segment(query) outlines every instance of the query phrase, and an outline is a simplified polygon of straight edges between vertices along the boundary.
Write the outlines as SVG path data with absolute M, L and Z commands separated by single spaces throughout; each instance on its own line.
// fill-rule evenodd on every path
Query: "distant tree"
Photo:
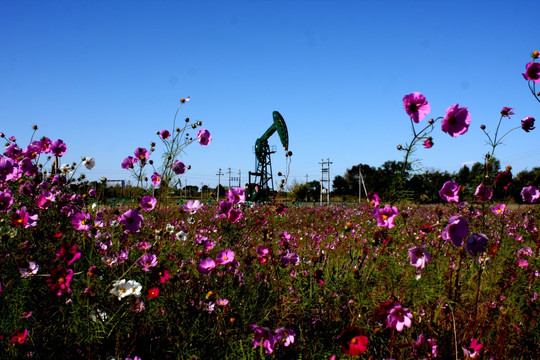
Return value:
M 339 196 L 348 195 L 350 191 L 348 183 L 344 177 L 340 175 L 339 175 L 334 178 L 332 185 L 332 190 L 333 188 L 332 194 L 335 195 Z

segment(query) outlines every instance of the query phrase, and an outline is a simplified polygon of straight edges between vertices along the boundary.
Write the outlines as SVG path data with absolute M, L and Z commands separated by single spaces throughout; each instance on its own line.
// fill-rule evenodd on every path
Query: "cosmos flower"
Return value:
M 135 158 L 131 156 L 127 156 L 122 162 L 121 166 L 122 168 L 127 170 L 132 169 L 137 162 L 138 160 Z
M 521 195 L 524 202 L 532 204 L 537 202 L 536 201 L 540 198 L 540 191 L 533 185 L 525 187 L 524 186 L 521 192 Z
M 275 335 L 267 328 L 252 324 L 250 326 L 254 332 L 253 347 L 256 348 L 260 346 L 264 348 L 266 354 L 273 353 L 274 349 L 277 339 Z
M 154 209 L 157 203 L 157 200 L 153 197 L 149 195 L 145 195 L 141 200 L 140 204 L 142 209 L 148 211 L 150 211 Z
M 534 124 L 535 120 L 533 117 L 528 116 L 521 121 L 521 125 L 522 129 L 526 132 L 529 132 L 530 130 L 534 130 L 535 128 Z
M 159 296 L 159 288 L 157 287 L 152 287 L 147 290 L 147 294 L 146 297 L 147 299 L 151 299 L 155 298 Z
M 203 204 L 201 204 L 199 200 L 191 200 L 186 203 L 188 204 L 183 204 L 183 206 L 184 210 L 193 214 L 203 206 Z
M 159 132 L 159 134 L 160 138 L 164 140 L 170 137 L 171 134 L 170 133 L 168 130 L 165 129 Z
M 489 201 L 492 197 L 493 193 L 493 189 L 489 188 L 482 183 L 476 187 L 475 194 L 474 193 L 475 198 L 478 202 L 483 203 Z
M 501 116 L 504 117 L 510 118 L 510 115 L 514 115 L 514 112 L 512 111 L 514 108 L 507 107 L 503 107 L 503 109 L 501 111 Z
M 411 94 L 405 95 L 403 98 L 404 108 L 407 113 L 414 122 L 417 123 L 423 119 L 430 111 L 430 105 L 425 96 L 418 92 L 414 92 Z
M 368 193 L 367 198 L 371 206 L 372 205 L 374 207 L 378 207 L 380 203 L 380 199 L 378 195 L 379 194 L 373 193 Z
M 155 267 L 158 263 L 157 256 L 154 254 L 146 253 L 139 259 L 138 263 L 141 267 L 141 270 L 148 272 L 148 270 L 149 272 L 151 267 Z
M 473 338 L 472 338 L 469 346 L 465 348 L 464 346 L 463 350 L 465 355 L 469 358 L 475 358 L 483 347 L 483 345 L 479 343 L 477 339 Z
M 458 107 L 457 103 L 451 106 L 446 110 L 446 114 L 442 121 L 442 131 L 448 134 L 453 137 L 466 133 L 471 122 L 471 118 L 469 113 L 466 107 Z
M 83 211 L 74 214 L 71 218 L 71 223 L 74 228 L 75 229 L 81 231 L 85 231 L 90 229 L 92 225 L 91 220 L 91 215 Z
M 64 155 L 67 151 L 67 145 L 61 139 L 57 139 L 59 140 L 52 141 L 50 145 L 50 152 L 55 156 L 60 156 Z
M 178 175 L 184 174 L 186 170 L 186 167 L 184 163 L 178 160 L 175 160 L 172 165 L 172 169 L 175 174 Z
M 502 215 L 504 212 L 506 208 L 506 205 L 504 204 L 497 204 L 491 208 L 492 212 L 496 215 Z
M 62 267 L 58 267 L 50 269 L 50 275 L 46 278 L 46 282 L 49 290 L 55 292 L 57 296 L 61 296 L 64 293 L 71 293 L 70 284 L 72 278 L 74 273 L 72 269 L 66 269 Z
M 460 187 L 459 185 L 451 181 L 446 181 L 443 185 L 439 192 L 440 197 L 444 200 L 448 202 L 459 202 L 459 197 L 458 192 L 459 194 Z
M 23 330 L 21 329 L 17 329 L 19 330 L 15 330 L 12 334 L 9 342 L 12 344 L 22 344 L 25 342 L 28 335 L 28 331 L 27 329 Z
M 92 170 L 95 166 L 95 159 L 92 157 L 85 157 L 83 161 L 84 166 L 89 170 Z
M 442 238 L 445 240 L 450 240 L 454 246 L 460 246 L 463 244 L 463 240 L 468 236 L 469 232 L 469 224 L 465 218 L 456 215 L 451 217 L 442 232 Z
M 161 175 L 159 173 L 155 172 L 154 172 L 151 177 L 151 182 L 153 186 L 159 186 L 161 182 Z
M 401 304 L 397 303 L 389 310 L 387 318 L 387 327 L 395 328 L 398 331 L 402 331 L 404 327 L 411 327 L 412 323 L 411 319 L 413 317 L 408 308 L 402 308 Z
M 227 264 L 233 261 L 235 256 L 234 252 L 230 249 L 226 249 L 219 252 L 216 256 L 216 260 L 215 260 L 218 265 L 222 265 Z
M 227 191 L 225 196 L 228 199 L 236 205 L 237 204 L 244 203 L 245 201 L 245 192 L 243 188 L 237 187 L 239 188 L 233 188 Z
M 144 219 L 142 215 L 140 214 L 138 210 L 134 209 L 130 209 L 124 213 L 119 217 L 119 222 L 124 228 L 126 232 L 132 233 L 136 233 L 140 230 L 142 223 Z
M 114 282 L 113 287 L 110 291 L 111 294 L 118 297 L 118 300 L 120 300 L 127 296 L 132 295 L 137 296 L 135 297 L 140 297 L 142 288 L 141 284 L 134 280 L 125 281 L 127 280 L 122 279 Z
M 373 214 L 376 218 L 378 223 L 377 225 L 386 227 L 389 229 L 395 226 L 394 219 L 398 214 L 398 210 L 396 206 L 392 207 L 387 203 L 383 209 L 378 208 L 374 209 Z
M 210 258 L 208 258 L 201 260 L 201 261 L 197 267 L 197 269 L 201 274 L 206 275 L 208 274 L 215 268 L 216 264 L 214 260 Z
M 424 148 L 429 149 L 433 147 L 434 143 L 432 137 L 429 137 L 423 142 Z
M 197 136 L 198 141 L 201 145 L 206 146 L 210 144 L 212 140 L 212 138 L 208 130 L 204 129 L 202 129 L 198 131 Z
M 419 270 L 423 269 L 427 263 L 431 260 L 431 255 L 425 251 L 423 247 L 414 247 L 410 249 L 409 248 L 409 252 L 410 264 L 415 267 Z
M 362 329 L 353 326 L 343 330 L 339 335 L 339 339 L 341 344 L 341 348 L 344 353 L 349 355 L 356 356 L 363 353 L 367 350 L 368 341 L 367 337 L 363 335 Z
M 536 82 L 540 82 L 540 63 L 537 63 L 533 61 L 526 64 L 526 72 L 522 74 L 525 80 Z
M 474 257 L 481 253 L 485 253 L 488 240 L 488 239 L 486 235 L 478 233 L 475 233 L 470 236 L 465 245 L 465 248 L 467 252 L 468 252 Z

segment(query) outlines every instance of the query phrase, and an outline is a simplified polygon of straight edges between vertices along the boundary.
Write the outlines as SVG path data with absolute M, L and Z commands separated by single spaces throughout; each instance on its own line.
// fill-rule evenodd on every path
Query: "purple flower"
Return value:
M 134 152 L 135 157 L 138 161 L 139 159 L 143 165 L 147 162 L 145 161 L 148 160 L 150 156 L 150 152 L 146 149 L 141 147 L 138 147 Z
M 471 122 L 471 118 L 469 113 L 466 107 L 458 107 L 457 103 L 451 106 L 446 110 L 446 114 L 442 121 L 442 131 L 448 134 L 453 137 L 466 133 Z
M 459 202 L 459 197 L 458 192 L 459 194 L 460 186 L 452 181 L 448 181 L 443 184 L 443 186 L 439 192 L 439 194 L 443 200 L 445 200 L 448 202 Z
M 204 205 L 202 204 L 201 204 L 199 200 L 191 200 L 187 202 L 189 203 L 183 205 L 184 210 L 191 213 L 195 213 L 198 210 Z
M 168 130 L 165 129 L 159 132 L 159 134 L 160 138 L 164 140 L 170 137 L 171 134 L 170 133 Z
M 139 259 L 138 264 L 140 265 L 142 270 L 147 272 L 150 271 L 150 267 L 154 267 L 158 264 L 157 257 L 157 256 L 153 254 L 146 253 Z
M 175 174 L 178 175 L 184 174 L 186 170 L 186 167 L 184 163 L 176 159 L 172 165 L 172 169 Z
M 432 137 L 429 137 L 423 142 L 424 148 L 429 149 L 433 147 L 434 143 Z
M 18 166 L 16 162 L 12 159 L 8 157 L 4 157 L 0 156 L 0 183 L 5 182 L 10 180 L 14 180 L 17 176 L 18 172 Z
M 486 235 L 478 233 L 475 233 L 470 236 L 465 245 L 465 248 L 467 252 L 468 252 L 474 257 L 481 253 L 485 253 L 488 240 L 488 239 Z
M 521 126 L 524 131 L 529 132 L 530 130 L 534 130 L 535 128 L 534 124 L 535 120 L 533 117 L 528 116 L 521 121 Z
M 227 264 L 233 261 L 235 256 L 234 252 L 230 249 L 226 249 L 219 252 L 216 256 L 216 262 L 218 265 L 222 265 Z
M 73 214 L 71 220 L 72 225 L 76 230 L 83 231 L 89 230 L 91 227 L 91 215 L 83 211 Z
M 202 129 L 198 131 L 197 136 L 198 141 L 201 145 L 206 146 L 210 144 L 212 140 L 212 138 L 208 130 L 204 129 Z
M 55 292 L 57 296 L 61 296 L 64 293 L 71 293 L 70 284 L 72 278 L 74 273 L 72 269 L 66 269 L 62 267 L 57 267 L 50 270 L 50 274 L 45 280 L 50 291 Z
M 216 266 L 216 264 L 214 260 L 210 258 L 208 258 L 201 260 L 201 261 L 197 267 L 197 269 L 201 274 L 205 275 L 210 273 Z
M 245 201 L 245 192 L 243 188 L 237 187 L 239 188 L 234 188 L 227 191 L 225 196 L 228 199 L 234 204 L 244 203 Z
M 478 202 L 483 203 L 489 201 L 492 197 L 493 193 L 493 189 L 490 188 L 481 183 L 476 189 L 474 196 Z
M 409 248 L 409 252 L 410 264 L 415 267 L 419 270 L 423 269 L 427 263 L 431 260 L 431 256 L 429 253 L 425 252 L 424 248 L 420 247 L 414 247 L 410 249 Z
M 258 347 L 262 345 L 264 349 L 266 354 L 273 353 L 275 344 L 277 340 L 276 336 L 267 328 L 252 324 L 250 326 L 254 332 L 253 346 L 254 348 Z
M 537 202 L 536 201 L 540 198 L 540 191 L 533 185 L 527 187 L 523 187 L 522 192 L 521 190 L 521 195 L 524 202 L 532 204 Z
M 8 189 L 3 190 L 5 191 L 0 191 L 0 213 L 3 212 L 7 212 L 10 210 L 11 206 L 14 202 L 12 192 Z
M 398 214 L 398 210 L 396 206 L 392 207 L 387 203 L 383 209 L 377 208 L 374 209 L 373 214 L 377 219 L 378 224 L 376 225 L 386 227 L 389 229 L 395 226 L 394 219 Z
M 371 206 L 378 207 L 380 203 L 380 197 L 375 193 L 368 193 L 367 198 Z
M 55 156 L 60 156 L 64 155 L 67 151 L 67 147 L 63 140 L 59 139 L 55 141 L 52 141 L 50 147 L 50 152 Z
M 151 182 L 153 186 L 159 186 L 161 182 L 161 175 L 159 173 L 155 172 L 154 173 L 151 177 Z
M 506 205 L 504 204 L 497 204 L 491 208 L 492 212 L 496 215 L 502 215 L 504 212 L 506 208 Z
M 231 208 L 227 215 L 229 222 L 234 223 L 241 219 L 243 216 L 242 210 Z
M 395 328 L 398 331 L 402 331 L 405 326 L 410 328 L 412 324 L 412 314 L 410 313 L 408 308 L 404 308 L 398 303 L 397 303 L 389 310 L 387 318 L 387 327 Z
M 157 203 L 157 201 L 154 197 L 147 195 L 141 199 L 141 203 L 140 204 L 142 209 L 148 211 L 150 211 L 154 209 Z
M 526 72 L 522 74 L 525 80 L 536 82 L 540 82 L 540 63 L 537 63 L 533 61 L 526 64 Z
M 514 115 L 514 112 L 512 111 L 514 108 L 507 107 L 503 107 L 502 111 L 501 109 L 501 114 L 503 117 L 507 117 L 510 118 L 510 115 Z
M 470 344 L 467 348 L 463 348 L 464 353 L 467 357 L 472 359 L 478 355 L 480 350 L 483 348 L 483 345 L 479 343 L 477 339 L 473 338 Z
M 287 347 L 291 344 L 294 343 L 296 333 L 292 329 L 288 328 L 279 328 L 275 330 L 276 339 L 286 347 Z
M 469 232 L 469 225 L 466 219 L 460 216 L 452 216 L 449 220 L 447 225 L 445 227 L 442 232 L 442 238 L 445 240 L 451 240 L 454 246 L 460 246 L 463 244 L 463 240 L 468 236 Z
M 119 220 L 120 224 L 123 225 L 126 231 L 131 233 L 135 233 L 139 231 L 141 227 L 142 223 L 144 219 L 142 215 L 141 215 L 137 209 L 131 209 L 120 215 Z
M 407 113 L 414 122 L 417 123 L 423 119 L 430 111 L 430 104 L 426 99 L 424 95 L 418 92 L 414 92 L 411 94 L 405 95 L 403 98 L 404 108 Z
M 138 160 L 135 158 L 131 156 L 127 156 L 122 162 L 121 166 L 122 168 L 127 170 L 132 169 L 137 162 Z

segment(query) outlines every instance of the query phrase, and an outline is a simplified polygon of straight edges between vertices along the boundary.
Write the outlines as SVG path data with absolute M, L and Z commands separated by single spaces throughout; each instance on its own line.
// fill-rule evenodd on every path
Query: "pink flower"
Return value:
M 83 211 L 80 211 L 82 212 L 76 213 L 71 217 L 71 221 L 72 225 L 76 230 L 83 231 L 89 230 L 91 227 L 91 215 Z
M 210 258 L 208 258 L 201 260 L 201 261 L 197 267 L 197 269 L 200 273 L 205 275 L 210 273 L 216 266 L 216 264 L 214 260 Z
M 533 185 L 527 187 L 523 187 L 522 192 L 521 190 L 521 195 L 524 202 L 532 204 L 537 202 L 536 201 L 540 198 L 540 191 Z
M 445 227 L 442 232 L 442 238 L 445 240 L 451 240 L 454 246 L 460 246 L 463 244 L 463 240 L 468 236 L 469 232 L 469 224 L 466 219 L 460 216 L 452 216 Z
M 442 121 L 442 131 L 448 134 L 453 137 L 466 133 L 471 122 L 471 118 L 469 113 L 466 107 L 458 107 L 457 103 L 451 106 L 447 109 L 446 114 Z
M 56 253 L 57 259 L 61 261 L 65 261 L 68 265 L 70 265 L 75 261 L 80 258 L 81 258 L 81 253 L 77 251 L 77 246 L 74 242 L 73 244 L 64 243 L 57 249 Z
M 389 229 L 395 226 L 394 219 L 398 214 L 398 210 L 396 206 L 392 207 L 387 203 L 383 209 L 378 208 L 374 209 L 373 214 L 377 219 L 378 224 L 376 225 L 386 227 Z
M 533 117 L 528 116 L 521 121 L 521 125 L 522 129 L 526 132 L 529 132 L 530 130 L 534 130 L 535 128 L 534 124 L 535 120 Z
M 480 350 L 483 348 L 483 345 L 479 343 L 477 339 L 473 338 L 470 344 L 467 348 L 463 348 L 463 350 L 466 356 L 472 359 L 478 355 Z
M 10 343 L 13 344 L 17 343 L 18 344 L 22 344 L 25 342 L 28 335 L 28 331 L 27 329 L 23 330 L 22 329 L 18 329 L 13 332 L 10 339 Z
M 275 330 L 275 334 L 278 342 L 282 343 L 287 348 L 290 344 L 294 343 L 296 333 L 292 329 L 288 328 L 279 328 Z
M 10 224 L 16 228 L 20 226 L 24 228 L 27 228 L 31 226 L 35 226 L 37 223 L 38 215 L 36 214 L 33 215 L 26 211 L 26 207 L 22 206 L 21 208 L 13 212 L 10 220 Z
M 159 288 L 157 287 L 152 287 L 147 290 L 147 294 L 146 297 L 147 299 L 151 299 L 155 298 L 159 296 Z
M 227 249 L 219 252 L 216 256 L 216 262 L 218 265 L 222 265 L 227 264 L 233 261 L 235 255 L 233 251 L 229 249 Z
M 368 193 L 367 196 L 367 198 L 370 203 L 370 205 L 375 206 L 373 207 L 378 207 L 380 203 L 380 199 L 378 195 L 379 194 L 373 193 Z
M 522 74 L 525 80 L 536 82 L 540 82 L 540 63 L 537 63 L 533 61 L 526 64 L 526 72 Z
M 161 182 L 161 175 L 159 173 L 155 172 L 154 173 L 151 177 L 151 182 L 153 186 L 159 186 Z
M 410 313 L 408 308 L 404 308 L 398 303 L 397 303 L 389 310 L 387 318 L 387 327 L 395 328 L 398 331 L 402 331 L 405 326 L 410 328 L 412 324 L 412 314 Z
M 506 208 L 506 205 L 504 204 L 497 204 L 491 208 L 492 212 L 496 215 L 502 215 L 504 212 Z
M 277 340 L 276 336 L 267 328 L 252 324 L 250 326 L 254 332 L 253 346 L 254 348 L 258 347 L 262 345 L 264 349 L 266 354 L 273 353 L 275 344 Z
M 67 151 L 67 147 L 63 140 L 59 139 L 55 141 L 52 141 L 50 147 L 50 152 L 55 156 L 60 156 L 64 155 Z
M 514 112 L 512 111 L 514 108 L 507 107 L 503 107 L 502 111 L 501 109 L 501 114 L 503 117 L 507 117 L 510 118 L 510 115 L 514 115 Z
M 493 193 L 493 189 L 487 187 L 482 183 L 477 187 L 474 195 L 477 201 L 481 203 L 483 203 L 489 201 L 492 197 Z
M 168 130 L 165 129 L 159 132 L 159 134 L 160 138 L 164 140 L 170 137 L 171 134 L 170 133 Z
M 363 335 L 363 330 L 357 327 L 353 326 L 343 330 L 338 337 L 340 341 L 342 351 L 346 354 L 348 354 L 352 356 L 356 356 L 364 353 L 367 349 L 368 342 L 368 338 Z M 335 357 L 336 356 L 331 356 L 330 358 Z
M 178 160 L 175 160 L 172 166 L 172 169 L 175 174 L 178 175 L 184 174 L 186 170 L 186 167 L 184 163 Z
M 193 214 L 203 206 L 203 204 L 201 204 L 199 200 L 191 200 L 187 202 L 189 203 L 183 205 L 184 210 Z
M 141 200 L 141 202 L 140 204 L 142 209 L 148 211 L 150 211 L 154 209 L 157 203 L 157 200 L 153 197 L 149 195 L 145 195 Z
M 46 278 L 46 282 L 49 290 L 55 292 L 57 296 L 61 296 L 64 293 L 71 293 L 70 282 L 73 276 L 73 270 L 69 269 L 66 269 L 62 267 L 57 267 L 50 270 L 50 275 Z
M 239 187 L 240 188 L 235 188 L 231 189 L 226 192 L 226 198 L 233 202 L 233 204 L 245 203 L 245 193 L 244 189 Z
M 434 143 L 432 137 L 429 137 L 425 140 L 424 140 L 423 144 L 426 149 L 431 149 L 429 148 L 433 147 Z
M 122 162 L 121 166 L 122 168 L 127 170 L 132 169 L 137 162 L 138 160 L 135 158 L 131 156 L 127 156 Z
M 12 159 L 8 157 L 7 158 L 0 155 L 0 183 L 3 182 L 11 180 L 15 180 L 18 174 L 18 164 Z
M 132 233 L 137 233 L 140 229 L 142 225 L 142 221 L 144 220 L 143 216 L 140 214 L 138 210 L 134 209 L 130 209 L 124 213 L 119 217 L 119 223 L 124 226 L 125 231 Z
M 409 252 L 410 264 L 415 267 L 419 270 L 423 269 L 427 263 L 431 260 L 431 256 L 429 253 L 425 252 L 424 248 L 420 247 L 414 247 L 410 249 L 409 248 Z
M 404 108 L 407 113 L 416 124 L 423 119 L 430 111 L 430 105 L 425 96 L 418 92 L 414 92 L 411 94 L 405 95 L 403 98 Z
M 143 165 L 147 162 L 145 161 L 148 160 L 150 156 L 150 152 L 146 149 L 141 147 L 138 147 L 134 152 L 135 157 L 138 161 L 139 159 Z
M 439 192 L 439 194 L 443 200 L 444 200 L 448 202 L 459 202 L 459 197 L 458 192 L 459 194 L 460 186 L 452 181 L 448 181 L 443 184 L 443 186 Z
M 198 141 L 201 145 L 206 146 L 210 144 L 212 140 L 212 138 L 208 130 L 204 129 L 202 129 L 198 131 L 197 136 Z
M 142 270 L 147 272 L 150 271 L 150 267 L 155 267 L 158 263 L 157 256 L 153 254 L 146 253 L 146 254 L 142 256 L 138 262 L 138 263 L 141 267 Z

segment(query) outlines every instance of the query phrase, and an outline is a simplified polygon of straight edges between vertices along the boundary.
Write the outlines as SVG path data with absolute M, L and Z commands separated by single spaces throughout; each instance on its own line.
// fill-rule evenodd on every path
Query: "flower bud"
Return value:
M 107 179 L 106 177 L 101 177 L 101 179 L 100 179 L 102 183 L 104 183 L 108 180 Z
M 487 129 L 485 128 L 487 127 L 483 124 L 479 127 L 483 130 Z
M 185 120 L 185 121 L 187 124 L 190 120 L 188 116 Z
M 434 120 L 432 117 L 428 122 L 430 125 L 433 125 L 435 121 Z
M 202 126 L 202 121 L 197 121 L 197 126 Z
M 540 52 L 537 50 L 536 50 L 532 52 L 531 56 L 533 59 L 537 59 L 540 58 Z
M 37 130 L 38 128 L 38 126 L 37 125 L 33 125 L 33 130 Z
M 398 145 L 397 148 L 397 150 L 402 150 L 402 145 Z

